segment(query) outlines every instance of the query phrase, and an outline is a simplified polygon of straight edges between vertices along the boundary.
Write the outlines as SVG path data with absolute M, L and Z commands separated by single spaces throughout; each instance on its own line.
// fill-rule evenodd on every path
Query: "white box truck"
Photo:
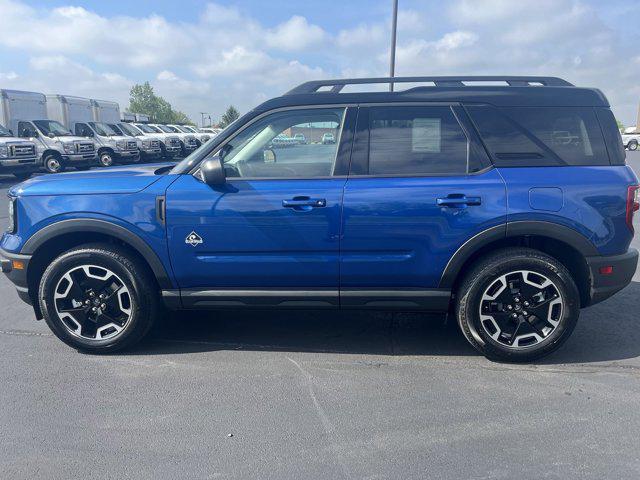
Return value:
M 2 105 L 5 98 L 0 98 L 0 173 L 10 173 L 21 179 L 27 178 L 41 167 L 40 158 L 37 153 L 37 148 L 35 142 L 18 138 L 9 128 L 5 127 L 6 120 L 3 114 L 5 109 Z
M 47 172 L 54 173 L 60 172 L 70 166 L 79 169 L 87 169 L 96 161 L 96 149 L 93 141 L 75 136 L 59 122 L 51 119 L 47 116 L 46 98 L 42 93 L 12 90 L 0 90 L 0 118 L 3 125 L 24 140 L 35 143 L 40 164 Z
M 62 95 L 46 95 L 47 111 L 50 118 L 58 121 L 77 135 L 94 141 L 96 145 L 99 166 L 106 167 L 112 166 L 115 162 L 124 163 L 137 162 L 140 158 L 137 143 L 134 139 L 119 135 L 104 122 L 95 121 L 94 105 L 91 99 L 79 97 Z
M 92 105 L 94 121 L 104 123 L 118 135 L 136 141 L 139 154 L 138 160 L 149 161 L 157 159 L 161 156 L 162 151 L 160 147 L 159 141 L 143 134 L 133 135 L 137 132 L 128 125 L 123 125 L 120 119 L 122 118 L 118 102 L 92 99 Z M 135 118 L 130 113 L 131 117 Z

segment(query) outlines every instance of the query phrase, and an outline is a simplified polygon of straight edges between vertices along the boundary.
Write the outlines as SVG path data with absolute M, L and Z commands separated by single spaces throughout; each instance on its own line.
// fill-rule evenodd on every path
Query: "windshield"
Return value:
M 106 124 L 99 122 L 89 122 L 89 124 L 99 136 L 111 136 L 118 135 L 118 133 Z
M 187 126 L 180 126 L 179 128 L 185 133 L 196 133 L 191 127 Z
M 135 126 L 145 133 L 162 133 L 162 131 L 156 127 L 154 127 L 144 124 L 136 124 Z
M 113 124 L 108 124 L 108 125 L 112 130 L 116 132 L 116 134 L 121 136 L 126 135 L 117 125 Z
M 72 133 L 63 126 L 63 125 L 56 121 L 48 120 L 37 120 L 33 122 L 39 130 L 45 135 L 49 136 L 51 133 L 55 136 L 72 136 Z
M 170 128 L 164 125 L 155 125 L 154 127 L 159 129 L 163 132 L 168 133 L 176 133 L 176 131 L 175 129 L 173 130 Z
M 11 137 L 12 135 L 10 131 L 4 127 L 5 126 L 0 125 L 0 136 L 5 137 Z
M 123 131 L 126 134 L 133 136 L 141 136 L 142 134 L 133 126 L 129 124 L 124 123 L 120 123 L 118 126 L 122 132 Z

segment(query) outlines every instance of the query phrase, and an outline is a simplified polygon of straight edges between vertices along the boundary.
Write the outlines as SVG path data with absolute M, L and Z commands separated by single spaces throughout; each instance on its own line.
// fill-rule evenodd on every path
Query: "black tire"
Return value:
M 65 171 L 66 167 L 62 159 L 59 155 L 53 154 L 49 154 L 44 157 L 43 161 L 43 165 L 44 169 L 47 173 L 60 173 Z
M 48 267 L 41 278 L 38 295 L 40 305 L 45 321 L 56 336 L 65 343 L 81 351 L 89 353 L 110 353 L 131 347 L 142 339 L 151 328 L 155 319 L 160 314 L 160 303 L 156 284 L 149 270 L 134 254 L 123 248 L 107 244 L 88 244 L 65 252 L 55 259 Z M 63 284 L 65 275 L 87 265 L 96 266 L 99 273 L 101 268 L 115 275 L 105 284 L 110 284 L 114 277 L 126 288 L 126 301 L 129 313 L 119 332 L 109 338 L 101 338 L 100 329 L 109 327 L 104 325 L 100 326 L 93 339 L 82 336 L 83 330 L 79 327 L 75 334 L 69 326 L 69 319 L 63 320 L 64 313 L 59 313 L 55 297 L 57 288 L 59 294 Z M 69 293 L 65 298 L 73 296 L 72 305 L 77 308 L 83 301 L 81 293 L 77 298 Z M 87 284 L 78 283 L 81 292 L 87 293 L 88 301 Z M 102 314 L 98 314 L 98 322 L 91 320 L 99 326 Z M 109 307 L 104 310 L 115 318 Z M 118 305 L 122 306 L 123 300 L 117 298 Z M 101 321 L 109 323 L 112 319 Z M 101 292 L 96 291 L 92 297 Z M 108 295 L 106 302 L 111 301 Z
M 634 151 L 638 149 L 638 142 L 633 140 L 629 142 L 627 147 L 629 151 Z
M 580 300 L 579 292 L 571 275 L 564 265 L 552 257 L 534 249 L 515 247 L 501 249 L 482 258 L 473 265 L 465 276 L 457 290 L 456 311 L 459 326 L 470 344 L 489 359 L 512 362 L 530 362 L 547 355 L 559 348 L 567 339 L 575 328 L 579 316 Z M 509 275 L 506 279 L 516 278 L 520 271 L 532 272 L 534 278 L 545 278 L 550 281 L 558 296 L 550 293 L 549 298 L 556 298 L 554 302 L 547 301 L 548 310 L 546 314 L 549 319 L 553 308 L 552 303 L 560 303 L 560 307 L 555 311 L 557 325 L 544 336 L 532 337 L 530 332 L 528 339 L 532 338 L 538 343 L 520 346 L 519 331 L 533 330 L 532 323 L 539 327 L 535 315 L 530 311 L 538 307 L 531 307 L 529 312 L 524 311 L 526 318 L 520 316 L 523 311 L 519 311 L 517 319 L 512 319 L 514 325 L 518 325 L 510 335 L 495 328 L 499 322 L 487 322 L 486 314 L 481 321 L 481 309 L 497 306 L 501 311 L 494 315 L 515 315 L 505 307 L 515 308 L 510 303 L 506 305 L 482 298 L 488 289 L 508 283 L 499 280 L 505 275 Z M 519 290 L 509 290 L 504 287 L 502 295 L 521 295 L 511 293 Z M 509 346 L 508 341 L 516 342 L 516 346 Z M 489 331 L 493 327 L 497 332 Z M 515 307 L 524 308 L 522 304 Z
M 114 158 L 113 153 L 107 150 L 106 150 L 99 152 L 98 159 L 98 165 L 101 167 L 109 167 L 113 166 L 114 162 Z

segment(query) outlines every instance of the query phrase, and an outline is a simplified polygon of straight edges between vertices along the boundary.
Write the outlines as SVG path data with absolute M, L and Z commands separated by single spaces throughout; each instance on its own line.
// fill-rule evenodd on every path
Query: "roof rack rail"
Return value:
M 438 87 L 462 87 L 466 86 L 463 82 L 505 82 L 510 86 L 532 86 L 532 84 L 546 86 L 575 86 L 559 77 L 527 76 L 430 76 L 426 77 L 393 77 L 344 79 L 311 81 L 302 84 L 289 91 L 284 95 L 319 93 L 339 93 L 346 85 L 365 84 L 371 84 L 376 83 L 383 84 L 432 82 Z M 327 90 L 318 91 L 319 89 L 329 87 Z

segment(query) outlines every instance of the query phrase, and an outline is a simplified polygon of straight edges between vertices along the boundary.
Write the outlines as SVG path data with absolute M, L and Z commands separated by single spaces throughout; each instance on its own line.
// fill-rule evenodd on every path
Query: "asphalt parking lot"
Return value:
M 122 355 L 94 356 L 77 353 L 52 336 L 43 322 L 36 322 L 29 307 L 19 301 L 12 285 L 0 275 L 0 478 L 177 478 L 476 479 L 640 479 L 640 272 L 631 285 L 616 296 L 583 312 L 574 334 L 560 351 L 534 365 L 494 364 L 474 352 L 452 322 L 436 316 L 362 312 L 240 312 L 179 314 L 164 321 L 141 347 Z M 0 177 L 0 227 L 6 224 L 6 191 L 15 181 L 10 177 Z M 627 153 L 631 165 L 640 173 L 640 152 Z

